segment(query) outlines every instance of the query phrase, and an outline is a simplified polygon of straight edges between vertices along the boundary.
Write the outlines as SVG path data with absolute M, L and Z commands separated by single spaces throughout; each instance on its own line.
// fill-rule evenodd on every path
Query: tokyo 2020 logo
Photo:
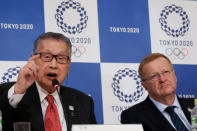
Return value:
M 165 7 L 160 14 L 159 22 L 161 25 L 161 29 L 166 32 L 166 33 L 168 36 L 177 37 L 181 37 L 185 35 L 185 34 L 189 29 L 190 22 L 189 18 L 187 14 L 183 9 L 182 7 L 174 5 L 173 3 L 172 5 L 168 6 Z M 171 25 L 173 23 L 172 20 L 170 24 L 169 20 L 170 22 L 169 17 L 171 15 L 175 16 L 179 18 L 179 21 L 176 23 L 173 24 L 180 27 L 176 27 L 176 28 Z
M 67 0 L 69 1 L 65 1 L 61 2 L 61 3 L 56 10 L 55 18 L 57 23 L 57 26 L 62 29 L 63 32 L 71 34 L 81 33 L 83 29 L 85 29 L 87 26 L 88 17 L 84 7 L 81 7 L 81 4 L 79 2 L 75 2 L 71 0 Z M 73 24 L 68 22 L 68 18 L 65 18 L 64 15 L 68 12 L 72 12 L 72 16 L 69 17 L 77 17 L 76 20 L 78 20 L 73 22 L 76 22 L 76 25 L 71 25 Z
M 15 77 L 16 79 L 16 77 L 18 74 L 21 68 L 22 67 L 16 66 L 18 67 L 10 68 L 6 71 L 8 72 L 3 73 L 3 76 L 1 78 L 1 82 L 0 83 L 2 83 L 11 82 L 12 80 L 14 81 L 16 80 L 13 80 Z
M 110 85 L 112 86 L 114 95 L 117 96 L 120 101 L 128 103 L 132 103 L 134 100 L 134 102 L 138 100 L 139 100 L 139 99 L 144 93 L 144 89 L 142 85 L 141 84 L 141 80 L 139 76 L 135 70 L 132 70 L 128 68 L 126 68 L 122 70 L 118 70 L 116 74 L 114 75 L 112 84 Z M 133 85 L 127 85 L 131 88 L 134 88 L 133 92 L 129 92 L 129 93 L 123 91 L 123 88 L 126 88 L 120 86 L 121 82 L 123 82 L 123 79 L 127 78 L 125 77 L 129 77 L 129 79 L 135 83 L 135 87 L 131 86 Z

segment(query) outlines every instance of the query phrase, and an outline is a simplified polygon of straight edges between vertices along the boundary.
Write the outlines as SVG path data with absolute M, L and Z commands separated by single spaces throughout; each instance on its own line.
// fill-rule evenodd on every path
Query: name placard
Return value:
M 85 124 L 81 125 L 73 125 L 72 127 L 72 131 L 133 131 L 131 130 L 136 131 L 143 131 L 143 128 L 141 124 L 123 124 L 119 125 L 121 124 L 117 125 L 107 125 L 99 124 L 101 125 L 97 124 L 94 125 L 92 124 L 83 125 Z

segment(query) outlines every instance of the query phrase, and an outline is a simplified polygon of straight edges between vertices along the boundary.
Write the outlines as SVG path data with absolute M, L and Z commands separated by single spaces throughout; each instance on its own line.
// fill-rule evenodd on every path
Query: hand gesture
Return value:
M 38 72 L 38 67 L 35 62 L 35 60 L 39 58 L 41 56 L 37 55 L 32 55 L 30 59 L 29 59 L 27 63 L 20 71 L 18 75 L 18 77 L 16 83 L 14 87 L 14 93 L 16 94 L 20 94 L 24 93 L 29 86 L 32 85 L 35 80 L 36 80 Z

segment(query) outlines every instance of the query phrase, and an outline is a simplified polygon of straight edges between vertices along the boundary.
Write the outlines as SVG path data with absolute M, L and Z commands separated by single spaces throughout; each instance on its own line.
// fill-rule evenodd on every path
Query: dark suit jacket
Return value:
M 150 99 L 151 98 L 147 97 L 146 100 L 140 103 L 133 106 L 126 110 L 121 113 L 121 123 L 126 124 L 142 124 L 144 131 L 175 131 L 175 130 L 168 121 L 154 104 Z M 191 108 L 194 106 L 192 101 L 188 99 L 180 99 L 178 98 L 180 104 L 186 117 L 191 124 L 191 116 L 189 110 L 188 112 L 188 107 Z
M 12 131 L 13 129 L 13 122 L 20 122 L 22 121 L 31 122 L 31 131 L 44 131 L 44 123 L 43 118 L 40 100 L 36 85 L 35 83 L 29 88 L 27 89 L 25 94 L 22 99 L 19 103 L 16 109 L 9 105 L 7 94 L 9 89 L 14 83 L 7 83 L 5 84 L 0 85 L 0 108 L 2 112 L 3 125 L 3 131 Z M 68 131 L 72 130 L 71 129 L 71 125 L 74 124 L 96 124 L 96 121 L 94 113 L 94 109 L 93 100 L 88 96 L 83 93 L 71 88 L 61 86 L 60 89 L 60 94 L 62 98 L 62 102 L 64 110 L 65 117 L 67 124 Z M 69 106 L 73 106 L 75 111 L 69 110 Z

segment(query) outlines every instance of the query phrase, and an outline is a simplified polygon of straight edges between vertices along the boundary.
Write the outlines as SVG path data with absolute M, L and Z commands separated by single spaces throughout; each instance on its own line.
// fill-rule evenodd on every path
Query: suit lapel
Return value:
M 38 130 L 42 131 L 46 130 L 44 128 L 44 124 L 42 110 L 41 106 L 40 99 L 37 89 L 35 82 L 30 88 L 28 88 L 24 96 L 24 97 L 20 103 L 19 107 L 25 112 L 27 113 L 27 116 L 25 117 L 29 117 L 25 119 L 27 119 L 32 122 L 32 123 L 31 127 L 32 125 L 33 130 Z
M 68 131 L 72 130 L 71 129 L 71 125 L 73 124 L 77 124 L 81 123 L 80 119 L 78 107 L 76 102 L 75 104 L 75 96 L 73 96 L 73 95 L 68 88 L 61 86 L 60 89 L 60 94 L 62 98 L 62 104 L 64 105 L 62 105 L 64 112 L 65 117 L 67 125 L 67 127 Z
M 191 110 L 194 106 L 193 99 L 180 99 L 178 96 L 178 100 L 186 117 L 190 124 L 191 122 L 191 112 L 188 111 L 189 107 Z
M 144 103 L 144 111 L 148 113 L 144 114 L 146 115 L 150 122 L 154 123 L 152 124 L 154 125 L 163 130 L 163 129 L 174 130 L 172 129 L 176 130 L 173 127 L 163 115 L 154 104 L 150 99 L 149 97 L 147 98 L 146 99 Z

